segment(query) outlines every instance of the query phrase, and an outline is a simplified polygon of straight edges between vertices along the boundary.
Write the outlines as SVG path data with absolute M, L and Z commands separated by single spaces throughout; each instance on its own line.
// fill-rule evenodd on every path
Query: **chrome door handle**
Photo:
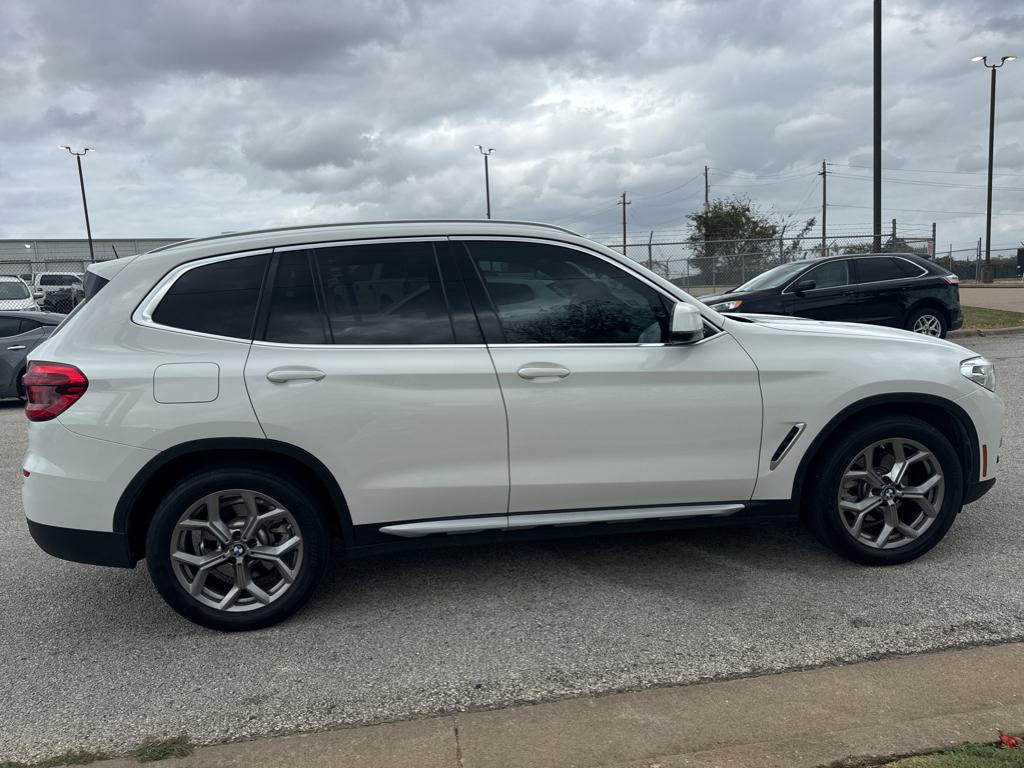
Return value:
M 563 379 L 570 375 L 571 371 L 566 368 L 558 366 L 547 366 L 536 365 L 521 367 L 517 372 L 522 379 L 530 380 L 544 378 L 556 378 Z
M 26 349 L 26 345 L 16 345 L 12 346 L 8 346 L 7 350 L 22 350 Z
M 302 380 L 320 381 L 327 375 L 322 371 L 315 369 L 276 369 L 266 373 L 266 378 L 273 383 L 284 383 L 289 381 Z

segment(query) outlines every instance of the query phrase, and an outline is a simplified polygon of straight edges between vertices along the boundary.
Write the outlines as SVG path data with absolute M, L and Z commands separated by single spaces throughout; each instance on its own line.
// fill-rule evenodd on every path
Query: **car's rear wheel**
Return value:
M 829 447 L 819 462 L 812 480 L 810 497 L 805 519 L 817 538 L 835 551 L 856 562 L 877 565 L 904 563 L 923 555 L 942 539 L 962 506 L 963 486 L 960 458 L 946 437 L 928 423 L 912 417 L 886 417 L 852 430 Z
M 940 338 L 945 338 L 948 330 L 948 323 L 944 315 L 941 311 L 929 307 L 916 310 L 909 316 L 906 327 L 913 332 Z
M 323 575 L 329 556 L 330 534 L 312 498 L 290 479 L 253 469 L 225 468 L 199 473 L 174 487 L 159 506 L 147 532 L 146 549 L 149 570 L 156 588 L 172 607 L 183 616 L 204 626 L 227 631 L 248 630 L 269 626 L 289 616 L 306 601 Z

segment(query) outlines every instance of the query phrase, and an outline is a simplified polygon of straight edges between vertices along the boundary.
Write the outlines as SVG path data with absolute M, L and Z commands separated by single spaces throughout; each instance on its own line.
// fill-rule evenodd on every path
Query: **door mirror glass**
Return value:
M 45 293 L 42 291 L 38 290 L 33 293 L 33 299 L 38 301 L 39 300 L 43 299 L 45 297 Z
M 794 292 L 799 293 L 815 289 L 818 286 L 814 280 L 805 279 L 797 282 L 794 287 Z
M 689 344 L 701 340 L 703 336 L 703 318 L 697 308 L 685 302 L 679 302 L 674 305 L 672 314 L 670 330 L 670 342 L 676 344 Z

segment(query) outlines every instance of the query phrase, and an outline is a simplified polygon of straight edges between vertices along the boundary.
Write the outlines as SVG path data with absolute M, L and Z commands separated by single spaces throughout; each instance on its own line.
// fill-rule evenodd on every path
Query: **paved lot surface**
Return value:
M 1020 312 L 1024 312 L 1024 283 L 1019 287 L 995 288 L 976 288 L 961 286 L 960 291 L 961 302 L 963 305 Z
M 1009 407 L 1000 481 L 991 493 L 966 511 L 939 547 L 918 563 L 890 569 L 865 569 L 830 556 L 796 525 L 416 553 L 341 565 L 303 613 L 283 626 L 245 635 L 223 635 L 192 626 L 163 606 L 143 568 L 129 571 L 94 568 L 50 559 L 33 546 L 21 517 L 19 463 L 25 440 L 23 416 L 15 406 L 0 407 L 0 721 L 0 759 L 28 759 L 77 747 L 119 749 L 151 736 L 185 733 L 202 742 L 295 729 L 305 729 L 756 673 L 999 640 L 1024 639 L 1024 510 L 1019 501 L 1024 484 L 1024 339 L 1019 336 L 968 340 L 971 347 L 998 360 L 1001 392 Z

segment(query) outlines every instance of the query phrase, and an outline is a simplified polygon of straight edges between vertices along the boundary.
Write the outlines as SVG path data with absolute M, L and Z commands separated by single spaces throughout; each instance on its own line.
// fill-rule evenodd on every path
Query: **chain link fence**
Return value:
M 803 237 L 760 239 L 657 242 L 651 238 L 646 241 L 627 241 L 624 250 L 622 241 L 605 245 L 628 256 L 697 296 L 737 287 L 767 270 L 784 263 L 839 255 L 875 252 L 871 234 L 854 234 L 827 238 L 823 247 L 821 237 Z M 887 237 L 883 241 L 881 252 L 915 253 L 931 259 L 935 247 L 930 237 Z
M 181 240 L 177 239 L 116 239 L 94 240 L 92 257 L 86 240 L 0 240 L 0 309 L 17 309 L 30 308 L 33 304 L 46 311 L 65 313 L 70 311 L 82 296 L 82 280 L 86 268 L 93 260 L 102 261 L 141 253 Z

